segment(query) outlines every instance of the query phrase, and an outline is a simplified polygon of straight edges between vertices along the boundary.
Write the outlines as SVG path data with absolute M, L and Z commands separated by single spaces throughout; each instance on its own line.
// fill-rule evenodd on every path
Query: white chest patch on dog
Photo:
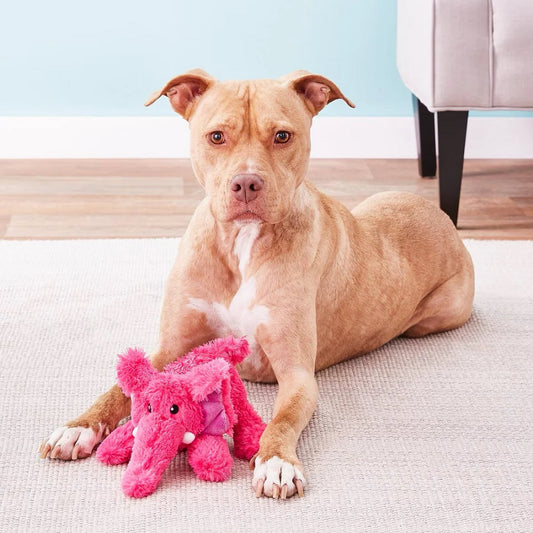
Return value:
M 245 270 L 250 260 L 252 248 L 258 236 L 260 227 L 258 223 L 248 223 L 241 227 L 235 241 L 234 248 L 233 250 L 239 261 L 239 269 L 242 279 L 245 280 Z
M 194 298 L 189 298 L 189 307 L 197 310 L 205 314 L 209 325 L 218 336 L 225 336 L 231 334 L 235 336 L 246 336 L 249 341 L 251 348 L 254 341 L 256 328 L 259 324 L 267 322 L 269 317 L 268 309 L 264 306 L 258 305 L 252 306 L 252 302 L 255 296 L 255 279 L 251 278 L 242 284 L 232 300 L 229 307 L 217 302 L 208 302 L 202 299 Z
M 243 281 L 234 296 L 229 306 L 216 302 L 210 302 L 197 298 L 189 298 L 189 307 L 205 314 L 210 328 L 220 337 L 226 336 L 231 334 L 237 337 L 246 336 L 250 346 L 250 359 L 252 362 L 257 351 L 257 344 L 255 338 L 255 333 L 258 326 L 269 322 L 269 312 L 267 306 L 253 305 L 256 293 L 256 281 L 254 277 L 245 280 L 245 271 L 250 259 L 253 245 L 259 233 L 259 224 L 245 224 L 240 230 L 235 242 L 234 251 L 239 260 L 239 269 Z

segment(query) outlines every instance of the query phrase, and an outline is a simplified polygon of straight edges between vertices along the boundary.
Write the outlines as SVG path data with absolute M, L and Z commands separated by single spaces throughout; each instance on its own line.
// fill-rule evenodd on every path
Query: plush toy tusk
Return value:
M 138 431 L 138 425 L 136 428 L 135 426 L 132 432 L 133 437 L 135 438 Z
M 182 442 L 184 444 L 188 444 L 192 443 L 195 439 L 196 438 L 194 434 L 190 432 L 185 432 Z

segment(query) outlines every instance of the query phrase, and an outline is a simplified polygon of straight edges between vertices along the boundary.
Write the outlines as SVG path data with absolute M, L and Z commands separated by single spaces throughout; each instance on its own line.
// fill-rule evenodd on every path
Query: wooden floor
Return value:
M 9 239 L 137 238 L 152 237 L 173 237 L 182 235 L 195 207 L 204 194 L 195 180 L 188 160 L 125 160 L 0 160 L 0 238 Z M 465 165 L 459 219 L 460 234 L 465 238 L 496 239 L 533 239 L 533 160 L 466 160 Z M 388 190 L 411 191 L 437 202 L 437 180 L 418 178 L 416 160 L 337 159 L 333 160 L 311 160 L 309 177 L 320 189 L 341 201 L 351 208 L 373 193 Z

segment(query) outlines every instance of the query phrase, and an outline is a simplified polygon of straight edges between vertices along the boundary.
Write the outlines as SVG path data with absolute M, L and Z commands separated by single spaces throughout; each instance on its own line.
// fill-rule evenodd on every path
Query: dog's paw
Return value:
M 39 451 L 41 458 L 46 458 L 68 460 L 76 460 L 90 456 L 96 447 L 105 437 L 109 432 L 107 426 L 100 423 L 97 430 L 87 427 L 70 427 L 64 426 L 57 429 L 51 434 L 49 438 L 42 443 Z
M 285 499 L 292 496 L 297 493 L 302 498 L 306 481 L 301 470 L 295 465 L 276 456 L 274 456 L 264 462 L 259 455 L 255 459 L 255 464 L 252 485 L 257 497 L 264 495 L 268 497 Z

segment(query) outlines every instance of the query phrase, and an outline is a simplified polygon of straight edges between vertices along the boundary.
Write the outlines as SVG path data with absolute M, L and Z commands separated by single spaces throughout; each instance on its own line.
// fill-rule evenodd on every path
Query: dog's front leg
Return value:
M 115 385 L 97 399 L 87 411 L 77 418 L 58 428 L 42 443 L 39 452 L 42 458 L 49 457 L 53 459 L 74 460 L 88 457 L 107 434 L 115 428 L 120 420 L 129 415 L 130 409 L 130 399 L 126 397 L 118 386 Z
M 305 483 L 304 470 L 296 454 L 296 448 L 299 437 L 311 417 L 316 405 L 318 395 L 316 381 L 313 372 L 299 371 L 288 371 L 283 378 L 279 380 L 279 390 L 274 409 L 274 415 L 261 437 L 259 451 L 255 459 L 254 466 L 253 486 L 257 497 L 264 495 L 271 497 L 284 499 L 293 495 L 297 492 L 302 497 Z
M 284 499 L 298 493 L 301 497 L 306 482 L 302 465 L 296 454 L 297 443 L 301 433 L 308 423 L 315 409 L 318 396 L 318 389 L 315 377 L 316 341 L 316 330 L 314 314 L 307 307 L 307 324 L 302 324 L 300 319 L 298 334 L 288 330 L 289 325 L 296 323 L 284 317 L 284 321 L 272 320 L 280 329 L 270 336 L 262 325 L 258 330 L 257 338 L 266 354 L 278 381 L 279 389 L 273 409 L 273 416 L 261 437 L 259 451 L 252 465 L 254 469 L 253 486 L 257 496 L 265 495 L 269 497 Z M 279 326 L 286 323 L 287 327 Z
M 118 424 L 121 420 L 130 414 L 130 399 L 126 397 L 118 386 L 116 384 L 103 394 L 79 417 L 58 428 L 41 444 L 39 452 L 42 458 L 50 457 L 51 459 L 74 460 L 90 456 L 99 444 Z M 151 357 L 152 364 L 160 370 L 167 364 L 186 353 L 194 347 L 214 337 L 206 328 L 205 320 L 196 312 L 183 305 L 177 307 L 179 312 L 174 312 L 170 318 L 163 314 L 163 324 L 159 349 Z M 168 321 L 172 327 L 168 326 Z

